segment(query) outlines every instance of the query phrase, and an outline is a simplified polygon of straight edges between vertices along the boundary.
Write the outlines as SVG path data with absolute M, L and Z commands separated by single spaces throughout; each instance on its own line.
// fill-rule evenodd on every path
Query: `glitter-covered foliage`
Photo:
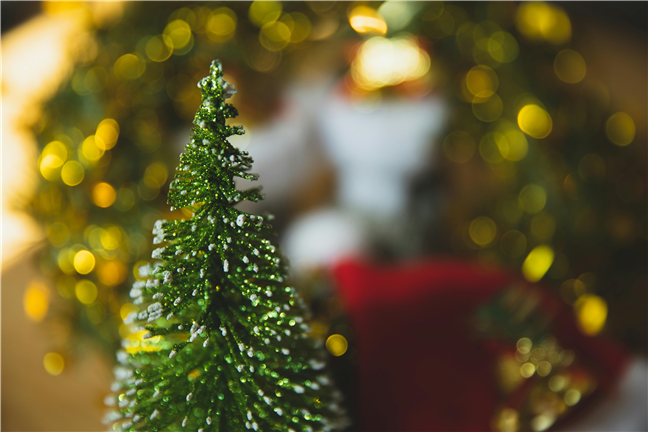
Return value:
M 253 159 L 228 142 L 227 137 L 244 133 L 241 127 L 226 125 L 226 120 L 237 116 L 237 109 L 224 101 L 236 91 L 222 77 L 222 66 L 215 60 L 210 69 L 210 75 L 199 82 L 203 101 L 194 119 L 193 137 L 182 155 L 175 179 L 170 185 L 169 202 L 173 208 L 190 208 L 194 213 L 190 219 L 156 222 L 154 243 L 161 246 L 153 252 L 154 263 L 139 269 L 145 280 L 136 282 L 131 293 L 142 312 L 130 314 L 125 323 L 145 328 L 148 333 L 140 347 L 125 346 L 117 355 L 121 364 L 115 371 L 114 396 L 107 401 L 117 407 L 105 417 L 115 430 L 156 430 L 239 431 L 247 429 L 262 431 L 298 431 L 333 430 L 341 426 L 342 410 L 338 405 L 340 394 L 334 387 L 325 366 L 321 342 L 307 337 L 306 308 L 295 290 L 286 283 L 287 270 L 276 247 L 268 241 L 272 227 L 261 217 L 239 211 L 234 206 L 242 200 L 256 201 L 262 198 L 258 189 L 236 190 L 234 178 L 257 179 L 249 170 Z

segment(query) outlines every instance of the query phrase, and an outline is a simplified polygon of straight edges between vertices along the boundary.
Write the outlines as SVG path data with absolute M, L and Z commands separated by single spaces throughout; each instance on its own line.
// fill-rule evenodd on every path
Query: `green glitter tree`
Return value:
M 143 311 L 129 315 L 125 322 L 135 326 L 143 324 L 147 334 L 136 352 L 130 345 L 116 354 L 121 365 L 115 369 L 114 396 L 106 401 L 119 406 L 105 417 L 115 430 L 158 430 L 239 431 L 247 429 L 258 431 L 328 431 L 343 427 L 343 409 L 338 405 L 341 395 L 332 385 L 331 377 L 325 366 L 321 341 L 307 337 L 306 307 L 294 288 L 287 284 L 287 269 L 277 248 L 270 243 L 271 228 L 264 218 L 239 211 L 234 206 L 243 200 L 257 201 L 262 198 L 259 189 L 236 190 L 234 177 L 255 180 L 257 176 L 248 172 L 253 162 L 247 153 L 232 146 L 226 138 L 245 133 L 241 127 L 226 125 L 226 119 L 238 116 L 237 109 L 223 101 L 235 93 L 233 86 L 223 80 L 221 63 L 213 61 L 209 76 L 201 80 L 202 103 L 194 119 L 193 137 L 180 158 L 180 164 L 170 188 L 168 203 L 174 208 L 190 208 L 194 213 L 189 220 L 157 221 L 154 231 L 154 244 L 165 244 L 153 252 L 154 264 L 140 268 L 141 280 L 135 283 L 131 293 Z

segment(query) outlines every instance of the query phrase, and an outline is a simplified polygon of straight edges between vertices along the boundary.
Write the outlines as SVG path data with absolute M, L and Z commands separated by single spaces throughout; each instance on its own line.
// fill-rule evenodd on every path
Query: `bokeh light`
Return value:
M 634 121 L 631 116 L 623 112 L 617 112 L 610 117 L 606 122 L 605 127 L 606 133 L 611 142 L 618 146 L 628 146 L 634 139 L 636 130 Z
M 105 182 L 97 183 L 93 188 L 92 193 L 92 199 L 95 204 L 99 207 L 104 208 L 110 207 L 114 203 L 116 199 L 116 192 L 113 186 Z
M 98 294 L 98 290 L 95 284 L 88 280 L 81 280 L 76 283 L 75 290 L 75 294 L 78 300 L 85 305 L 89 305 L 94 303 L 97 298 Z
M 50 291 L 44 284 L 33 280 L 27 288 L 23 296 L 23 305 L 25 313 L 29 319 L 35 322 L 39 322 L 43 320 L 47 314 L 49 307 L 50 295 Z
M 341 356 L 347 351 L 348 347 L 348 343 L 345 337 L 339 334 L 333 334 L 327 338 L 326 343 L 326 347 L 329 352 L 330 353 L 335 356 Z
M 546 245 L 540 245 L 532 249 L 523 263 L 522 272 L 525 278 L 530 282 L 536 282 L 543 278 L 551 266 L 554 260 L 554 252 L 552 248 Z
M 418 46 L 415 40 L 408 36 L 394 38 L 390 39 L 376 36 L 366 41 L 359 50 L 351 66 L 351 73 L 355 82 L 359 87 L 369 90 L 380 88 L 386 86 L 391 86 L 423 77 L 430 70 L 430 59 L 428 54 Z
M 76 271 L 80 274 L 86 274 L 90 273 L 93 269 L 95 265 L 95 257 L 90 251 L 86 250 L 79 250 L 74 256 L 73 264 Z
M 521 34 L 533 41 L 539 41 L 543 40 L 551 43 L 555 45 L 562 45 L 568 42 L 571 38 L 572 29 L 570 20 L 566 13 L 559 7 L 555 5 L 537 1 L 521 3 L 517 11 L 516 22 L 517 27 Z
M 84 178 L 85 174 L 85 168 L 78 162 L 73 160 L 66 162 L 61 171 L 61 177 L 64 183 L 69 186 L 75 186 L 81 183 Z
M 497 232 L 497 228 L 495 222 L 491 219 L 485 216 L 481 216 L 472 221 L 469 226 L 469 234 L 472 241 L 479 246 L 484 247 L 492 243 L 496 236 Z
M 529 136 L 540 139 L 546 137 L 551 133 L 553 125 L 551 117 L 544 109 L 537 105 L 533 104 L 530 104 L 525 106 L 519 111 L 517 119 L 520 129 Z
M 564 49 L 557 54 L 554 60 L 554 70 L 559 79 L 567 83 L 577 83 L 583 80 L 586 74 L 586 70 L 587 70 L 585 61 L 579 53 L 570 49 Z
M 607 317 L 608 309 L 606 301 L 602 298 L 593 294 L 584 294 L 578 298 L 574 305 L 575 310 L 579 327 L 585 334 L 590 335 L 598 334 L 604 327 Z
M 349 15 L 349 23 L 354 30 L 359 33 L 374 33 L 383 34 L 387 33 L 387 24 L 381 14 L 374 9 L 367 6 L 362 5 L 354 8 Z
M 51 375 L 55 376 L 59 375 L 63 372 L 65 364 L 63 357 L 59 354 L 55 352 L 50 352 L 45 355 L 43 359 L 43 364 L 46 371 Z

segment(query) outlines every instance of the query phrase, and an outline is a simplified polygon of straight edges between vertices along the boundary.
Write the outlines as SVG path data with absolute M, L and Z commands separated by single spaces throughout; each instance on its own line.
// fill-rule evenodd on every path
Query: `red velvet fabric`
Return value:
M 518 276 L 503 271 L 487 270 L 477 264 L 447 260 L 430 260 L 391 267 L 377 266 L 358 261 L 343 261 L 333 268 L 334 279 L 355 331 L 358 354 L 357 387 L 360 430 L 367 431 L 484 431 L 491 429 L 491 420 L 498 406 L 498 391 L 494 373 L 497 351 L 491 344 L 476 340 L 470 322 L 476 309 L 514 281 L 521 281 Z M 625 362 L 625 356 L 616 346 L 602 339 L 583 336 L 576 328 L 572 314 L 558 301 L 547 296 L 543 300 L 546 310 L 554 317 L 560 343 L 588 359 L 601 387 L 608 388 L 614 383 Z

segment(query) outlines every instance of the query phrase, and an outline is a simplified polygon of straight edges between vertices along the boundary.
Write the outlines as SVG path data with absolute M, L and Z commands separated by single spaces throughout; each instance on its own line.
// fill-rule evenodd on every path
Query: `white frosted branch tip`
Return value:
M 186 401 L 188 402 L 191 401 L 192 397 L 193 397 L 193 393 L 189 393 L 186 397 Z
M 294 390 L 295 392 L 299 394 L 303 394 L 304 393 L 304 389 L 303 387 L 299 385 L 295 385 Z
M 229 264 L 228 260 L 224 260 L 223 263 L 223 270 L 224 272 L 228 272 L 229 268 Z
M 186 417 L 183 419 L 182 426 L 183 427 L 185 427 L 187 425 L 188 421 L 188 417 Z
M 150 419 L 150 420 L 154 420 L 155 418 L 159 416 L 159 414 L 160 414 L 158 410 L 157 409 L 151 414 Z
M 170 352 L 169 357 L 170 358 L 174 358 L 177 354 L 178 353 L 174 350 Z
M 243 214 L 239 214 L 237 218 L 236 223 L 239 227 L 242 227 L 244 225 L 246 218 L 247 217 Z

